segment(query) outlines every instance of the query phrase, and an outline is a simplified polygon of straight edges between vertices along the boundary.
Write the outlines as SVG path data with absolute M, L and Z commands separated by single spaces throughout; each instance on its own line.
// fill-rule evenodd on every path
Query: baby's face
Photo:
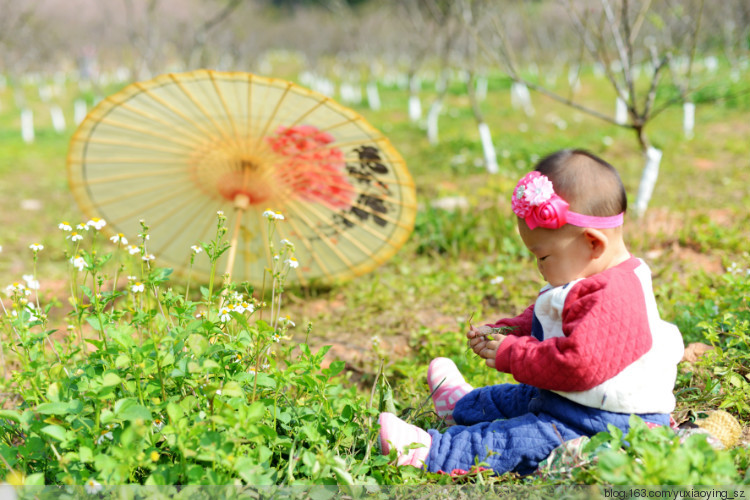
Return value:
M 518 227 L 520 235 L 525 245 L 535 255 L 539 270 L 545 280 L 553 286 L 560 286 L 580 278 L 588 277 L 591 273 L 592 251 L 582 228 L 566 225 L 561 228 L 552 230 L 538 227 L 533 230 L 529 229 L 524 220 L 518 218 Z

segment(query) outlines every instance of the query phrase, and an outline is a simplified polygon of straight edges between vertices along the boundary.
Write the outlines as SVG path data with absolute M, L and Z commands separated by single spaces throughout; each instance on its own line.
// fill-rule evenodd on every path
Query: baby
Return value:
M 673 394 L 677 365 L 684 351 L 679 329 L 659 317 L 647 264 L 629 253 L 623 239 L 623 217 L 627 207 L 626 193 L 616 169 L 603 160 L 584 150 L 562 150 L 542 159 L 534 170 L 521 179 L 513 192 L 512 205 L 522 240 L 534 257 L 546 283 L 534 303 L 518 316 L 472 329 L 467 333 L 470 348 L 492 368 L 512 375 L 520 383 L 471 388 L 452 361 L 442 357 L 431 361 L 427 378 L 437 413 L 453 426 L 441 434 L 435 430 L 424 431 L 387 412 L 379 417 L 381 450 L 386 454 L 395 446 L 399 465 L 414 465 L 432 472 L 466 470 L 480 462 L 499 474 L 511 471 L 529 475 L 561 442 L 606 431 L 609 423 L 627 432 L 630 415 L 636 414 L 652 425 L 667 425 L 676 402 Z

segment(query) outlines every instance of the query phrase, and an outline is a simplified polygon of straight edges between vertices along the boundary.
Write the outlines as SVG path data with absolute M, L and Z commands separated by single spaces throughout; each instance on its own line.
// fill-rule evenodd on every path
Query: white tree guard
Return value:
M 615 122 L 620 125 L 623 125 L 627 123 L 627 119 L 628 115 L 627 106 L 626 102 L 622 98 L 618 96 L 616 99 Z
M 22 139 L 28 144 L 34 142 L 35 136 L 34 130 L 33 115 L 33 111 L 29 109 L 24 109 L 21 113 L 21 129 Z
M 488 80 L 485 76 L 481 76 L 476 79 L 476 86 L 475 90 L 476 94 L 475 94 L 478 101 L 483 101 L 486 99 L 488 88 Z
M 636 214 L 639 218 L 644 215 L 649 203 L 658 177 L 660 162 L 662 158 L 662 151 L 653 147 L 649 147 L 646 152 L 646 164 L 643 170 L 634 208 Z
M 84 120 L 87 115 L 87 107 L 86 102 L 82 99 L 78 99 L 74 101 L 74 122 L 77 126 Z
M 56 132 L 61 133 L 65 131 L 66 127 L 66 123 L 64 115 L 61 108 L 55 104 L 54 106 L 50 107 L 50 115 L 53 127 Z
M 412 122 L 416 122 L 420 120 L 422 115 L 422 109 L 421 102 L 419 96 L 415 95 L 410 95 L 409 98 L 408 103 L 409 117 Z
M 440 113 L 442 108 L 442 103 L 440 100 L 436 100 L 431 106 L 427 115 L 427 133 L 429 144 L 436 145 L 439 141 L 438 122 Z
M 489 127 L 486 123 L 482 122 L 478 124 L 478 128 L 483 149 L 485 163 L 488 173 L 494 174 L 498 173 L 499 170 L 496 157 L 496 153 L 492 139 Z
M 683 105 L 683 128 L 685 137 L 689 139 L 693 137 L 694 133 L 695 117 L 695 103 L 687 101 Z
M 528 116 L 532 116 L 534 113 L 534 109 L 528 88 L 526 85 L 520 82 L 514 82 L 511 86 L 511 104 L 516 109 L 523 109 Z
M 371 110 L 377 111 L 381 109 L 381 104 L 378 87 L 376 82 L 372 81 L 367 83 L 366 89 L 366 93 L 369 106 Z

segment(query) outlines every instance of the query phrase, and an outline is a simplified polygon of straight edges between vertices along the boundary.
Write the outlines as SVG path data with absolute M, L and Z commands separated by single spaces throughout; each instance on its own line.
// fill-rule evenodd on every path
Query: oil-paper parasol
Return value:
M 217 210 L 225 212 L 232 247 L 219 260 L 219 272 L 227 272 L 236 280 L 259 284 L 273 257 L 267 248 L 268 219 L 262 214 L 270 209 L 281 213 L 285 219 L 276 225 L 277 235 L 294 243 L 299 266 L 287 277 L 303 284 L 347 279 L 370 271 L 389 259 L 406 241 L 413 228 L 416 211 L 415 187 L 404 161 L 385 136 L 366 122 L 362 116 L 322 95 L 286 81 L 245 73 L 202 70 L 178 74 L 166 74 L 149 81 L 134 83 L 102 101 L 81 124 L 72 139 L 68 160 L 69 187 L 85 215 L 105 219 L 107 230 L 134 238 L 141 230 L 140 219 L 150 227 L 149 249 L 161 264 L 183 272 L 188 270 L 191 246 L 214 238 Z M 211 271 L 207 259 L 196 259 L 192 271 L 205 280 Z

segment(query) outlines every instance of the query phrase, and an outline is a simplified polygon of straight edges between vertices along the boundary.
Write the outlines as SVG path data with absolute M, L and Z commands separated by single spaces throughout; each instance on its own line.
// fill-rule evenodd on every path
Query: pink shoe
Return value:
M 396 448 L 398 454 L 397 465 L 410 465 L 421 468 L 428 457 L 431 441 L 430 435 L 425 431 L 400 419 L 392 413 L 384 412 L 379 415 L 380 435 L 380 440 L 381 452 L 385 455 L 389 454 L 392 447 Z M 424 446 L 417 447 L 407 450 L 403 449 L 412 444 L 420 444 Z
M 447 358 L 440 357 L 433 359 L 429 366 L 427 377 L 428 383 L 432 396 L 436 412 L 447 424 L 451 425 L 455 424 L 452 414 L 456 404 L 464 395 L 473 390 L 473 387 L 466 382 L 453 361 Z

